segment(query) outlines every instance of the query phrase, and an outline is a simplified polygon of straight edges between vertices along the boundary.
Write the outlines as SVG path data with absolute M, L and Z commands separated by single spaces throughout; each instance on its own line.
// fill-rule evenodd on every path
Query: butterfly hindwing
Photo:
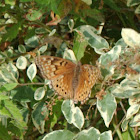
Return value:
M 79 101 L 84 102 L 89 98 L 91 91 L 91 89 L 95 83 L 99 76 L 99 70 L 95 67 L 91 65 L 86 64 L 81 66 L 81 71 L 79 77 L 79 82 L 77 87 L 74 93 L 74 100 L 75 102 Z
M 66 99 L 73 99 L 73 94 L 72 83 L 74 72 L 74 71 L 60 76 L 56 79 L 52 80 L 52 84 L 53 88 L 54 89 L 57 94 L 58 92 L 58 96 L 59 95 Z

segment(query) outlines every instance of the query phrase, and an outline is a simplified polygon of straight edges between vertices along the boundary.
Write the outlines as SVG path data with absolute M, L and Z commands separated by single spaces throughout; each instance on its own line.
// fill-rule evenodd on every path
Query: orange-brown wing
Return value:
M 42 76 L 46 79 L 47 79 L 51 80 L 56 78 L 59 77 L 59 76 L 73 71 L 76 66 L 77 65 L 68 60 L 62 58 L 51 56 L 38 56 L 40 57 L 36 57 L 35 60 L 36 65 L 38 66 L 41 72 Z
M 53 88 L 57 94 L 61 96 L 66 99 L 73 99 L 73 93 L 72 82 L 74 74 L 74 71 L 71 72 L 60 76 L 55 79 L 54 78 L 51 82 L 53 83 L 51 83 Z
M 80 101 L 83 103 L 89 98 L 91 92 L 91 88 L 92 88 L 96 81 L 99 77 L 99 69 L 91 65 L 86 64 L 81 66 L 81 70 L 79 78 L 78 85 L 74 93 L 74 100 L 75 102 Z

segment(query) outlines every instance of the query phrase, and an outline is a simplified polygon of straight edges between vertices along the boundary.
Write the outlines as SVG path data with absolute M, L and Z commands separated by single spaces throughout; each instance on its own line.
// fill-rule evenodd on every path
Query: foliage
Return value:
M 113 0 L 46 0 L 0 0 L 0 139 L 4 140 L 19 139 L 34 139 L 53 140 L 59 138 L 62 140 L 89 140 L 93 139 L 108 140 L 116 139 L 125 140 L 129 140 L 140 139 L 140 50 L 140 28 L 140 2 L 137 0 L 125 0 L 121 1 Z M 61 57 L 74 61 L 80 61 L 83 63 L 88 63 L 93 65 L 97 64 L 101 72 L 101 77 L 92 90 L 91 98 L 83 105 L 74 104 L 72 100 L 67 100 L 59 99 L 55 96 L 53 91 L 49 86 L 49 80 L 44 80 L 37 72 L 37 68 L 34 61 L 35 55 L 51 55 Z

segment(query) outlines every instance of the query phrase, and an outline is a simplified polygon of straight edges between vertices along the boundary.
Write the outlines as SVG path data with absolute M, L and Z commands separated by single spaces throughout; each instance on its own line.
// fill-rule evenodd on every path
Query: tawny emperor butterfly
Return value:
M 40 56 L 35 58 L 35 61 L 41 72 L 42 76 L 46 79 L 47 79 L 51 80 L 53 88 L 55 91 L 56 92 L 64 98 L 69 99 L 73 99 L 75 102 L 80 101 L 83 103 L 88 99 L 92 88 L 99 76 L 99 69 L 91 65 L 86 64 L 82 65 L 81 64 L 81 63 L 76 64 L 68 60 L 62 58 L 51 56 Z

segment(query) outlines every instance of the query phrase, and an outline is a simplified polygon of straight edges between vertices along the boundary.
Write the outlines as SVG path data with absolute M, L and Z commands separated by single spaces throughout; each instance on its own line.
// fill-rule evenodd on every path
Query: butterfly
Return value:
M 72 99 L 76 104 L 79 100 L 82 104 L 83 103 L 89 98 L 91 91 L 91 89 L 96 82 L 99 77 L 100 73 L 98 68 L 88 64 L 81 65 L 80 61 L 76 64 L 68 60 L 62 58 L 51 56 L 39 56 L 35 58 L 35 62 L 39 69 L 43 78 L 47 79 L 51 81 L 52 87 L 55 91 L 59 95 L 66 99 Z

